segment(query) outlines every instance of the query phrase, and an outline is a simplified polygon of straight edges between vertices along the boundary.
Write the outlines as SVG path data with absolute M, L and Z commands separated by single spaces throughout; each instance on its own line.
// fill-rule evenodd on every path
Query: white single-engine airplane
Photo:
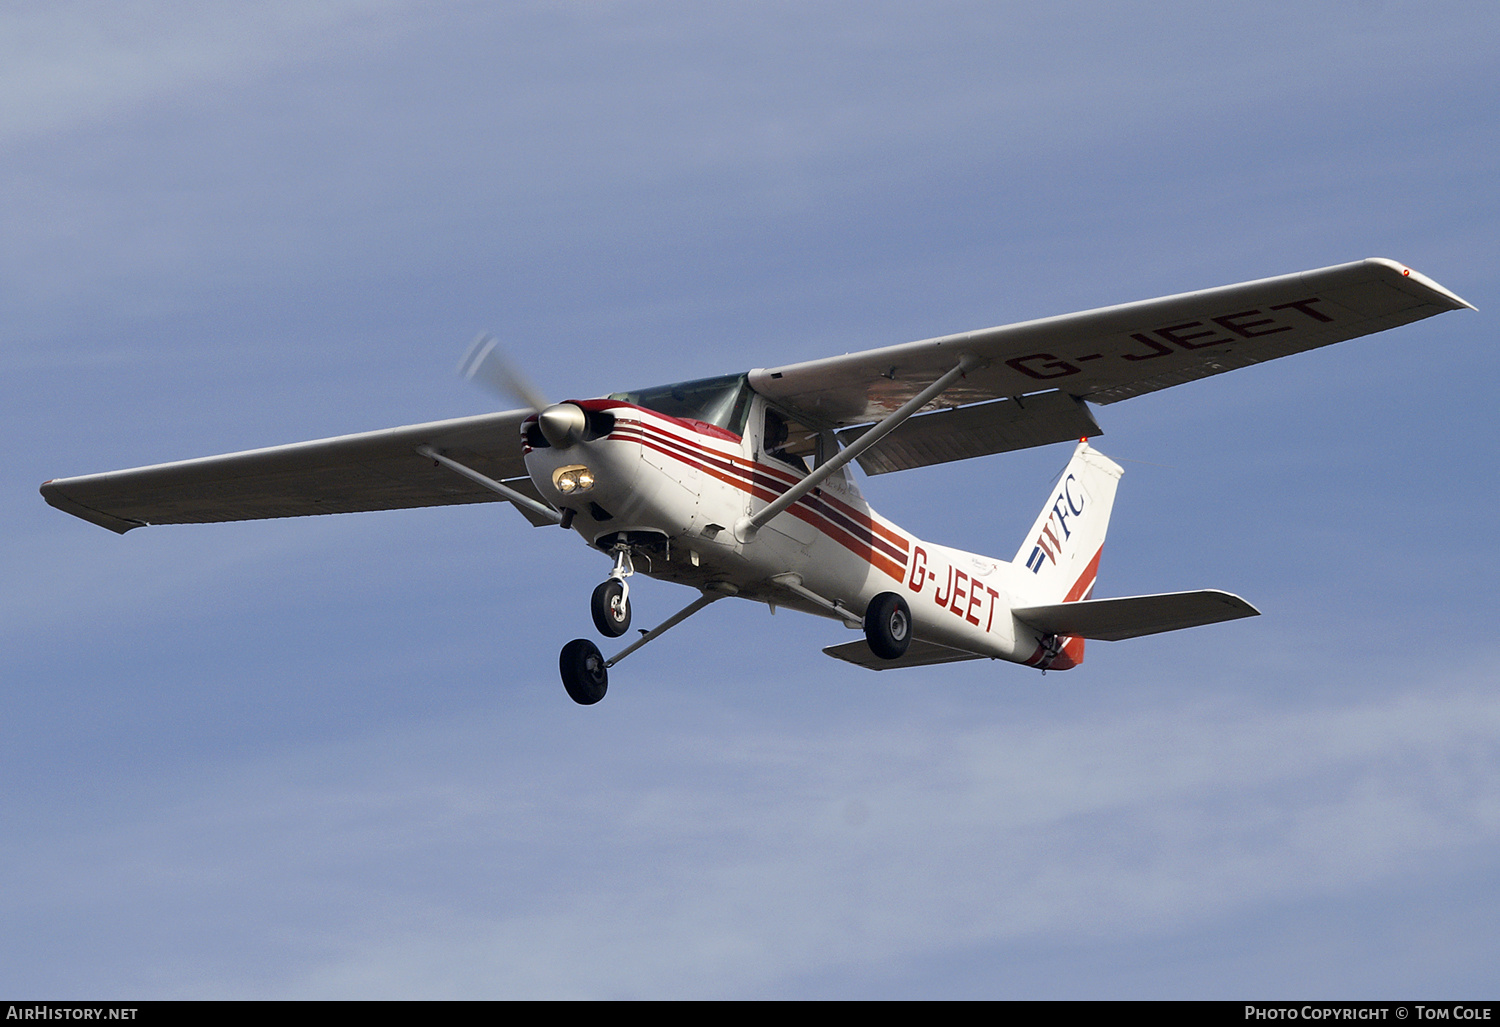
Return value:
M 1371 259 L 1307 272 L 964 333 L 820 360 L 584 400 L 549 403 L 507 366 L 485 336 L 475 343 L 460 369 L 521 398 L 523 409 L 46 482 L 41 495 L 60 509 L 119 533 L 148 524 L 212 522 L 505 500 L 533 524 L 570 527 L 615 563 L 592 597 L 592 616 L 603 635 L 621 637 L 631 624 L 628 578 L 636 571 L 698 589 L 701 596 L 608 659 L 585 638 L 564 645 L 559 666 L 569 696 L 584 705 L 604 697 L 609 667 L 712 602 L 731 595 L 839 620 L 864 631 L 865 640 L 825 648 L 829 655 L 873 670 L 989 658 L 1062 671 L 1082 662 L 1085 639 L 1115 640 L 1258 614 L 1239 597 L 1215 589 L 1102 600 L 1090 597 L 1121 469 L 1086 442 L 1102 433 L 1086 403 L 1107 404 L 1255 363 L 1336 343 L 1471 305 L 1424 276 L 1388 259 Z M 875 474 L 1076 439 L 1081 441 L 1011 563 L 925 542 L 874 513 L 848 474 L 851 460 Z

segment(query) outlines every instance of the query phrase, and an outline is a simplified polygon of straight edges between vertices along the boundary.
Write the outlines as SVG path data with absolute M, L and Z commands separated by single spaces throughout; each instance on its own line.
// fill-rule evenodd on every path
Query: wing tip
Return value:
M 45 481 L 38 490 L 47 503 L 55 508 L 84 520 L 122 535 L 133 529 L 146 526 L 145 522 L 118 517 L 92 509 L 76 502 L 65 495 L 57 488 L 57 479 Z
M 1469 309 L 1477 312 L 1478 308 L 1432 279 L 1393 259 L 1382 257 L 1366 258 L 1365 264 L 1380 267 L 1392 272 L 1434 294 L 1452 309 Z
M 1238 595 L 1217 589 L 1208 589 L 1203 591 L 1217 595 L 1225 605 L 1235 609 L 1236 615 L 1232 619 L 1244 618 L 1263 615 L 1259 609 Z

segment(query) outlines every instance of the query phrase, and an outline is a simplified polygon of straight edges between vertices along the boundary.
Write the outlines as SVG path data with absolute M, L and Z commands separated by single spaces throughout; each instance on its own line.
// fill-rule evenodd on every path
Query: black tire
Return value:
M 594 591 L 590 603 L 592 617 L 598 630 L 607 637 L 619 637 L 627 632 L 631 623 L 631 608 L 622 582 L 614 578 L 602 582 Z
M 600 701 L 606 694 L 608 677 L 604 659 L 598 648 L 590 640 L 578 639 L 566 644 L 561 651 L 559 662 L 561 676 L 568 695 L 579 705 L 591 705 Z
M 886 660 L 899 659 L 907 650 L 912 636 L 912 619 L 908 603 L 898 594 L 886 592 L 877 595 L 868 605 L 864 618 L 863 627 L 870 648 L 875 655 Z

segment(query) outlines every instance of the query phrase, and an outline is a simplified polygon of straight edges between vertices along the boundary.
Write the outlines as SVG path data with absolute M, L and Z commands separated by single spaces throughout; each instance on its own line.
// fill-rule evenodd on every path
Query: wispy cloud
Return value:
M 1362 702 L 1313 708 L 1229 698 L 1112 715 L 985 717 L 977 723 L 915 709 L 898 729 L 871 717 L 797 729 L 698 722 L 699 732 L 645 730 L 637 750 L 506 753 L 514 724 L 441 725 L 225 766 L 131 826 L 30 841 L 5 859 L 37 912 L 77 904 L 128 919 L 131 910 L 165 907 L 190 924 L 232 902 L 314 939 L 315 956 L 238 917 L 201 957 L 155 985 L 163 994 L 349 996 L 716 996 L 777 994 L 799 982 L 883 965 L 897 969 L 945 951 L 999 944 L 1074 947 L 1099 938 L 1161 940 L 1269 905 L 1335 899 L 1374 885 L 1401 886 L 1434 862 L 1485 867 L 1500 836 L 1500 708 L 1489 665 L 1437 686 L 1423 681 Z
M 309 3 L 281 2 L 214 7 L 178 2 L 120 5 L 67 0 L 40 5 L 9 5 L 0 15 L 0 139 L 69 130 L 85 122 L 128 114 L 140 104 L 257 74 L 282 63 L 324 54 L 346 42 L 374 43 L 379 25 L 370 19 L 407 7 L 399 0 L 319 0 Z

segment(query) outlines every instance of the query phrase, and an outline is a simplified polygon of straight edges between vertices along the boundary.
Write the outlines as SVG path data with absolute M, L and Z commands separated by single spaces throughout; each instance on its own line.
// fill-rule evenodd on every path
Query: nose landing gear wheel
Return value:
M 623 582 L 616 578 L 611 578 L 600 584 L 594 591 L 591 600 L 591 612 L 595 625 L 601 633 L 609 637 L 619 637 L 629 629 L 631 621 L 631 610 L 628 595 Z
M 604 658 L 597 647 L 590 640 L 578 639 L 566 644 L 561 651 L 559 662 L 561 676 L 568 695 L 579 705 L 591 705 L 600 701 L 606 694 L 608 676 Z
M 911 614 L 907 603 L 902 597 L 894 593 L 886 592 L 877 595 L 868 605 L 863 622 L 863 627 L 870 648 L 875 655 L 883 659 L 894 660 L 905 654 L 911 639 Z

